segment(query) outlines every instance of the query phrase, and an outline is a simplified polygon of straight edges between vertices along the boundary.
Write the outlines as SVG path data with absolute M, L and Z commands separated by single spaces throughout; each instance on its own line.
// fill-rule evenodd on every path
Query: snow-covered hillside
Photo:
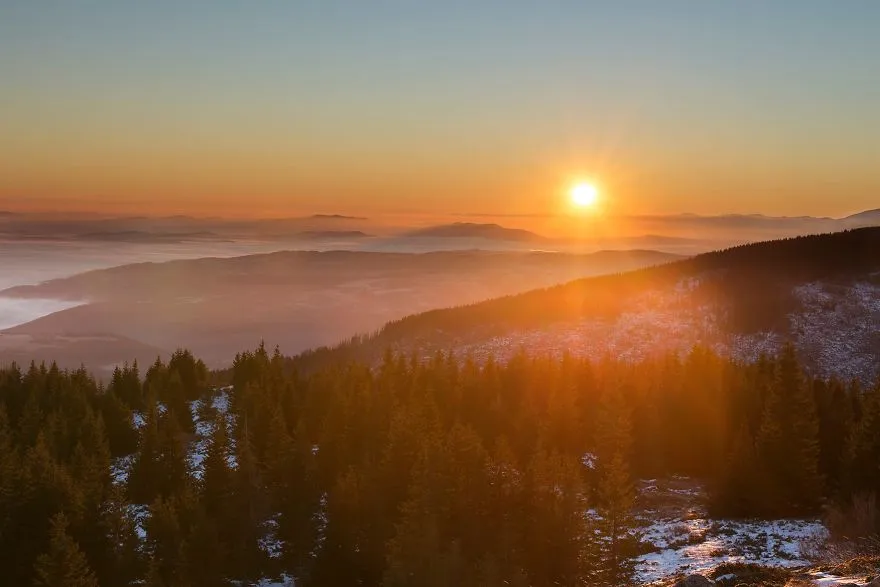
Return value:
M 598 359 L 607 356 L 636 361 L 649 356 L 671 352 L 685 353 L 698 345 L 709 347 L 719 353 L 746 361 L 755 360 L 761 353 L 773 353 L 787 340 L 794 342 L 809 370 L 817 375 L 872 381 L 880 374 L 880 285 L 866 281 L 843 284 L 812 282 L 793 288 L 796 307 L 786 318 L 786 331 L 767 330 L 748 333 L 731 333 L 725 326 L 725 307 L 701 300 L 693 294 L 699 282 L 688 278 L 670 290 L 650 289 L 629 300 L 625 311 L 612 318 L 587 318 L 572 322 L 560 322 L 543 327 L 516 331 L 456 347 L 456 354 L 473 356 L 476 360 L 484 360 L 490 356 L 503 361 L 521 350 L 559 356 L 566 352 L 576 356 Z

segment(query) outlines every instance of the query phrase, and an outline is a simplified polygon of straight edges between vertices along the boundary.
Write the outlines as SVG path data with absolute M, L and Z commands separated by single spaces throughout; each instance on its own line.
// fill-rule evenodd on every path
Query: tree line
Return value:
M 261 347 L 239 355 L 222 388 L 191 353 L 178 350 L 167 363 L 158 360 L 143 372 L 137 364 L 118 368 L 105 387 L 82 370 L 66 371 L 47 365 L 0 368 L 0 573 L 9 584 L 77 587 L 133 585 L 195 587 L 255 583 L 264 578 L 296 577 L 297 585 L 401 587 L 471 585 L 619 585 L 628 583 L 634 555 L 642 548 L 633 512 L 635 479 L 677 474 L 703 478 L 711 489 L 711 509 L 719 516 L 767 516 L 815 515 L 824 504 L 877 490 L 880 484 L 880 386 L 806 377 L 792 346 L 752 364 L 739 364 L 697 347 L 688 356 L 664 356 L 633 363 L 519 355 L 503 364 L 490 360 L 482 364 L 443 353 L 424 359 L 389 352 L 376 364 L 337 363 L 309 373 L 291 370 L 289 361 Z

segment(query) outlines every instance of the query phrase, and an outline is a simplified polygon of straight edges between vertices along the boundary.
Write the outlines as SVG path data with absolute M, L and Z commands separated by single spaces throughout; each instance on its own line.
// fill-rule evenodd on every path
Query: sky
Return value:
M 875 0 L 767 0 L 467 1 L 368 0 L 274 1 L 0 0 L 0 209 L 91 210 L 122 213 L 281 216 L 310 212 L 362 214 L 565 214 L 571 182 L 586 180 L 598 185 L 604 214 L 747 213 L 838 216 L 880 206 L 880 3 Z

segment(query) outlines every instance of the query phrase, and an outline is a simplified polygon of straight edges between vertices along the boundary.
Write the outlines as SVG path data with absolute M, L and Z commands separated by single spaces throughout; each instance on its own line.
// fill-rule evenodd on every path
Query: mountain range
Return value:
M 702 216 L 693 214 L 595 217 L 553 216 L 505 216 L 487 217 L 485 222 L 438 222 L 424 227 L 414 218 L 371 218 L 339 214 L 316 214 L 308 216 L 271 219 L 229 219 L 180 216 L 152 218 L 144 217 L 104 217 L 95 215 L 51 216 L 40 214 L 7 213 L 0 216 L 0 241 L 69 240 L 81 241 L 168 244 L 184 242 L 229 242 L 242 240 L 308 244 L 313 241 L 343 240 L 346 248 L 362 250 L 390 250 L 414 252 L 437 249 L 497 248 L 522 250 L 535 247 L 581 251 L 608 248 L 657 248 L 681 254 L 692 254 L 749 242 L 807 234 L 816 234 L 880 225 L 880 208 L 839 218 L 817 217 L 782 217 L 758 215 L 735 215 Z M 365 234 L 377 237 L 364 241 Z

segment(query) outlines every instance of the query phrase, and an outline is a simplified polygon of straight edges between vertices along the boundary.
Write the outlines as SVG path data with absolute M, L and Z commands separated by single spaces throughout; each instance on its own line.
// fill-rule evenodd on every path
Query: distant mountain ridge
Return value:
M 118 217 L 96 214 L 0 213 L 0 238 L 4 241 L 66 240 L 103 240 L 138 243 L 153 241 L 160 243 L 169 237 L 149 237 L 145 235 L 216 235 L 216 240 L 276 243 L 297 241 L 336 231 L 347 232 L 352 239 L 357 231 L 378 237 L 366 246 L 380 250 L 407 250 L 411 252 L 455 248 L 515 249 L 542 248 L 582 252 L 586 249 L 661 248 L 679 254 L 694 254 L 742 243 L 880 225 L 880 211 L 868 210 L 843 218 L 766 216 L 758 214 L 735 214 L 707 216 L 693 214 L 653 215 L 577 218 L 564 215 L 500 215 L 483 223 L 459 222 L 420 227 L 403 220 L 340 214 L 315 214 L 307 216 L 275 218 L 231 218 L 179 216 L 155 217 L 136 216 Z M 514 217 L 518 225 L 506 226 Z
M 123 231 L 116 231 L 96 232 L 80 234 L 75 236 L 77 240 L 135 243 L 178 243 L 196 240 L 210 240 L 214 241 L 225 240 L 217 234 L 210 232 L 151 232 L 136 230 L 127 230 Z
M 323 240 L 343 238 L 344 239 L 352 239 L 370 238 L 372 235 L 357 230 L 345 231 L 324 230 L 326 231 L 306 231 L 298 233 L 296 236 L 310 240 Z
M 406 233 L 405 236 L 412 237 L 453 238 L 480 238 L 494 240 L 524 242 L 543 241 L 548 239 L 528 230 L 508 228 L 494 223 L 481 223 L 457 222 L 455 223 L 435 226 L 414 230 Z
M 880 224 L 880 208 L 877 209 L 869 210 L 854 214 L 846 217 L 844 220 L 853 221 L 861 221 L 872 222 Z
M 369 220 L 366 217 L 354 216 L 339 214 L 314 214 L 309 217 L 313 219 L 346 220 Z

